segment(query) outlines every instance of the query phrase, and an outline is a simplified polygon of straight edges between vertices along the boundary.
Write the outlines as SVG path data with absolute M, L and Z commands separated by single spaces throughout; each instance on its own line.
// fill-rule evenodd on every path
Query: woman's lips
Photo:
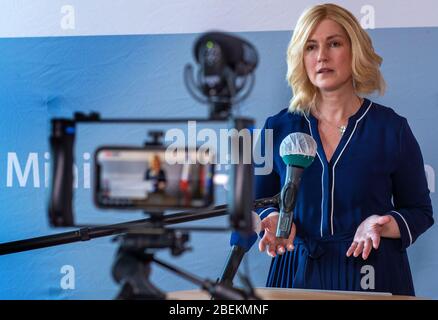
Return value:
M 323 68 L 317 71 L 318 74 L 324 74 L 328 73 L 333 72 L 333 70 L 328 68 Z

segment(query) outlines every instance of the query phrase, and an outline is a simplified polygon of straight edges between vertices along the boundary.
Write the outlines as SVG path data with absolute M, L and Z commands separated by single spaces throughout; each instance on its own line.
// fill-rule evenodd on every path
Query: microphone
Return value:
M 315 141 L 310 135 L 301 132 L 297 132 L 288 135 L 282 142 L 280 146 L 280 155 L 287 167 L 286 170 L 286 178 L 280 194 L 280 211 L 276 235 L 277 238 L 287 238 L 289 237 L 293 220 L 293 212 L 296 201 L 296 197 L 304 169 L 311 165 L 316 154 L 317 145 Z
M 221 75 L 225 68 L 228 67 L 239 76 L 244 76 L 253 72 L 257 65 L 258 61 L 257 51 L 253 45 L 247 41 L 233 35 L 220 32 L 208 32 L 197 39 L 194 49 L 194 55 L 197 61 L 203 65 L 203 68 L 208 75 Z
M 232 247 L 227 259 L 224 269 L 221 276 L 218 280 L 220 284 L 221 283 L 231 286 L 233 285 L 233 280 L 245 253 L 249 251 L 253 244 L 257 241 L 258 235 L 261 230 L 261 220 L 258 214 L 253 211 L 252 214 L 252 221 L 253 231 L 249 234 L 244 234 L 236 231 L 232 232 L 230 240 L 230 246 Z

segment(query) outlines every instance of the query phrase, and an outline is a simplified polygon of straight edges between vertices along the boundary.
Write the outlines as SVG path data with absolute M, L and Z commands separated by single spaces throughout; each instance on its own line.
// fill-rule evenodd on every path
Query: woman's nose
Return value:
M 328 61 L 327 60 L 327 50 L 324 46 L 320 46 L 320 48 L 318 50 L 318 57 L 317 55 L 318 62 Z

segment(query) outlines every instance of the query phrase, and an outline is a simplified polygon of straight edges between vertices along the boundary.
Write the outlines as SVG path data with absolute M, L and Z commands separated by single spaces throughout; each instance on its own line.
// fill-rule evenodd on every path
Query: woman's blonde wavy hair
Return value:
M 311 82 L 307 75 L 304 64 L 304 50 L 309 37 L 317 25 L 324 19 L 330 19 L 336 22 L 343 27 L 349 37 L 352 51 L 352 71 L 353 83 L 356 94 L 363 96 L 378 91 L 380 95 L 383 95 L 385 88 L 385 82 L 380 71 L 380 66 L 383 60 L 374 50 L 370 37 L 360 25 L 355 16 L 345 9 L 335 4 L 323 4 L 312 7 L 304 12 L 300 17 L 295 28 L 287 50 L 287 80 L 293 92 L 293 97 L 290 102 L 289 108 L 289 112 L 308 113 L 315 104 L 317 96 L 318 90 Z

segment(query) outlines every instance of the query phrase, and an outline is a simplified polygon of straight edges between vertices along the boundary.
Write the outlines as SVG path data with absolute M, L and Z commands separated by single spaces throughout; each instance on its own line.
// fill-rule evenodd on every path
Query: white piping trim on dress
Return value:
M 408 226 L 407 222 L 403 216 L 398 212 L 394 210 L 391 211 L 396 213 L 401 217 L 405 224 L 407 228 L 410 240 L 410 245 L 412 245 L 412 237 L 409 226 Z
M 317 155 L 322 167 L 321 186 L 322 186 L 321 203 L 321 216 L 320 233 L 322 238 L 323 236 L 323 229 L 322 231 L 323 225 L 323 218 L 324 212 L 323 208 L 324 194 L 324 180 L 323 182 L 324 174 L 324 165 L 317 151 L 316 153 Z M 305 114 L 304 115 L 304 116 L 307 121 L 309 126 L 309 130 L 312 137 L 313 138 L 310 121 L 307 118 Z
M 262 216 L 265 211 L 272 209 L 274 209 L 274 211 L 273 212 L 277 210 L 275 207 L 270 207 L 266 208 L 260 212 L 259 216 Z M 270 215 L 269 213 L 268 216 Z
M 346 143 L 340 153 L 333 166 L 332 171 L 332 182 L 331 203 L 331 235 L 334 235 L 333 217 L 334 215 L 334 195 L 335 175 L 335 168 L 337 163 L 348 144 L 352 137 L 353 136 L 358 124 L 366 114 L 369 110 L 373 103 L 370 100 L 370 104 L 367 109 L 364 113 L 360 118 L 356 120 L 355 126 Z

